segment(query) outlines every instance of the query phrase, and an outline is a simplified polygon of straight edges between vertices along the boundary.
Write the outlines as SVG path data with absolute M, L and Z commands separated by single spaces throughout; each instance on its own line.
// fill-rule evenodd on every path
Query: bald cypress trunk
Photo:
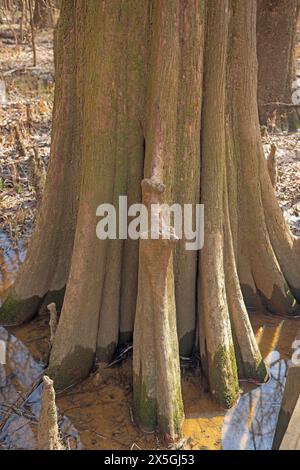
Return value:
M 180 355 L 189 357 L 200 347 L 202 367 L 208 377 L 211 391 L 219 402 L 228 408 L 239 398 L 238 376 L 263 381 L 267 374 L 249 320 L 247 307 L 264 308 L 276 313 L 295 314 L 299 300 L 300 272 L 299 263 L 295 263 L 295 242 L 284 220 L 269 179 L 260 138 L 257 102 L 256 2 L 232 0 L 166 0 L 86 1 L 64 0 L 58 29 L 56 51 L 57 79 L 50 169 L 37 225 L 24 266 L 0 311 L 1 323 L 19 323 L 34 316 L 43 302 L 50 303 L 66 286 L 61 314 L 51 354 L 48 372 L 59 389 L 88 375 L 97 356 L 102 363 L 111 359 L 118 345 L 133 341 L 134 408 L 136 420 L 144 430 L 157 429 L 170 440 L 180 435 L 183 412 L 180 382 Z M 112 203 L 118 212 L 119 195 L 128 196 L 128 205 L 143 201 L 149 211 L 156 203 L 183 204 L 203 202 L 205 209 L 205 240 L 202 252 L 186 250 L 185 239 L 178 240 L 171 220 L 166 220 L 161 208 L 155 213 L 160 225 L 155 239 L 128 240 L 116 234 L 116 239 L 97 239 L 97 206 Z
M 68 276 L 75 230 L 77 213 L 81 155 L 80 149 L 81 143 L 81 124 L 80 117 L 81 111 L 76 104 L 80 101 L 81 77 L 82 70 L 75 76 L 76 63 L 80 58 L 81 41 L 80 34 L 80 16 L 76 17 L 76 9 L 72 0 L 68 0 L 63 3 L 62 16 L 56 32 L 55 57 L 56 80 L 52 134 L 51 155 L 42 205 L 38 214 L 35 230 L 27 254 L 26 260 L 21 269 L 13 289 L 9 293 L 7 299 L 1 310 L 1 319 L 3 323 L 19 323 L 31 319 L 43 307 L 55 300 L 59 310 L 62 306 L 64 291 Z M 76 34 L 74 28 L 74 23 L 78 26 Z M 78 51 L 77 56 L 74 49 Z
M 137 305 L 134 338 L 134 356 L 133 361 L 135 413 L 139 423 L 148 430 L 154 430 L 158 424 L 162 433 L 174 438 L 180 433 L 183 416 L 183 408 L 181 394 L 178 344 L 176 330 L 176 314 L 172 249 L 176 241 L 176 235 L 168 223 L 161 220 L 164 216 L 159 212 L 156 216 L 159 223 L 155 241 L 150 239 L 152 227 L 148 231 L 148 239 L 140 241 L 140 257 Z M 147 100 L 146 147 L 143 187 L 143 200 L 149 212 L 154 204 L 172 203 L 172 187 L 174 183 L 175 169 L 177 110 L 180 50 L 179 33 L 180 6 L 178 2 L 157 2 L 153 9 L 153 28 L 151 38 L 151 47 L 149 89 Z M 171 231 L 167 239 L 163 239 L 165 229 Z

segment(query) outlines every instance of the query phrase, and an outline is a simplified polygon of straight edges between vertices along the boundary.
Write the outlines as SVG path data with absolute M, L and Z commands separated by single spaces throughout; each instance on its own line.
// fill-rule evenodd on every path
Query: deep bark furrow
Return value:
M 156 217 L 160 222 L 156 240 L 140 240 L 138 293 L 134 337 L 133 373 L 135 417 L 143 428 L 153 430 L 158 427 L 162 434 L 173 440 L 180 435 L 183 416 L 183 407 L 181 393 L 179 357 L 176 323 L 175 293 L 172 251 L 176 238 L 171 227 L 168 239 L 163 239 L 164 229 L 163 215 L 158 211 Z M 154 2 L 153 18 L 152 53 L 150 61 L 150 71 L 147 104 L 145 178 L 142 183 L 143 193 L 143 200 L 149 211 L 154 204 L 171 202 L 171 192 L 174 182 L 174 174 L 176 142 L 174 138 L 177 121 L 176 111 L 177 107 L 179 70 L 179 40 L 178 27 L 180 8 L 180 2 L 173 0 L 167 4 L 162 0 Z M 149 226 L 149 237 L 154 227 Z

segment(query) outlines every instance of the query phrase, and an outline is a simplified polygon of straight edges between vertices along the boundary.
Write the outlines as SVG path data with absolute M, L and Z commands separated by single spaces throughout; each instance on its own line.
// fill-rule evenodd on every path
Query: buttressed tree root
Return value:
M 183 417 L 183 406 L 181 393 L 179 354 L 176 327 L 176 315 L 174 281 L 172 249 L 178 239 L 174 230 L 164 218 L 164 214 L 159 210 L 152 219 L 152 225 L 155 216 L 156 222 L 144 236 L 140 243 L 140 260 L 137 305 L 134 335 L 133 377 L 134 385 L 134 404 L 136 417 L 142 428 L 152 431 L 158 427 L 163 435 L 168 439 L 173 440 L 180 436 Z M 164 157 L 168 143 L 164 128 L 162 128 L 159 105 L 156 109 L 152 109 L 151 118 L 157 122 L 154 128 L 154 142 L 149 138 L 152 154 L 145 155 L 151 162 L 150 178 L 142 180 L 143 196 L 143 201 L 148 210 L 150 223 L 152 206 L 164 203 L 166 195 L 166 188 L 164 184 Z
M 172 440 L 179 435 L 183 416 L 180 380 L 179 354 L 190 356 L 196 348 L 200 350 L 202 368 L 208 377 L 210 389 L 220 404 L 230 408 L 239 395 L 238 376 L 263 382 L 268 376 L 250 324 L 247 307 L 294 315 L 299 310 L 300 282 L 299 243 L 291 234 L 279 206 L 270 180 L 261 142 L 257 103 L 256 1 L 224 0 L 153 0 L 103 1 L 100 9 L 98 0 L 83 2 L 64 0 L 56 36 L 56 85 L 50 166 L 36 227 L 25 262 L 14 286 L 0 310 L 0 322 L 7 324 L 30 320 L 44 306 L 54 302 L 61 313 L 51 352 L 48 372 L 58 390 L 88 376 L 96 357 L 102 362 L 110 360 L 118 344 L 134 341 L 133 363 L 135 416 L 141 427 L 150 430 L 157 428 Z M 118 195 L 128 195 L 128 204 L 143 202 L 150 208 L 156 202 L 185 204 L 201 202 L 205 205 L 204 250 L 188 253 L 160 212 L 157 216 L 170 231 L 170 239 L 163 239 L 161 231 L 157 240 L 98 240 L 96 236 L 96 208 L 103 203 L 118 204 Z

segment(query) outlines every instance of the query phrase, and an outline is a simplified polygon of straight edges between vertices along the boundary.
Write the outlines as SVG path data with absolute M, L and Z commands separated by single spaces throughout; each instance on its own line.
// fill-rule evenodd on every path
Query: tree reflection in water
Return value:
M 272 351 L 265 360 L 269 367 L 270 379 L 268 382 L 249 392 L 242 395 L 238 403 L 231 409 L 226 414 L 222 431 L 222 447 L 226 450 L 266 450 L 271 449 L 284 389 L 287 369 L 287 361 L 280 359 L 280 354 L 276 351 Z
M 36 362 L 22 342 L 12 335 L 4 328 L 0 327 L 0 340 L 6 342 L 6 365 L 0 365 L 0 449 L 36 449 L 36 438 L 37 424 L 39 416 L 42 391 L 42 385 L 41 380 L 45 366 Z M 81 445 L 78 433 L 68 418 L 61 416 L 59 419 L 59 425 L 64 443 L 69 447 L 79 449 Z

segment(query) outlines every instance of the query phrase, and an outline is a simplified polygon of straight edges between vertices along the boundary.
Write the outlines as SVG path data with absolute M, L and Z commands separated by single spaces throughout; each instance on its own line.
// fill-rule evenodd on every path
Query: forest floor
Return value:
M 25 255 L 27 243 L 31 234 L 42 193 L 50 150 L 51 119 L 54 85 L 52 42 L 52 32 L 44 31 L 36 35 L 37 57 L 37 67 L 32 67 L 32 52 L 29 42 L 16 46 L 13 39 L 7 34 L 2 37 L 0 28 L 0 252 L 0 298 L 11 283 Z M 86 381 L 56 396 L 60 412 L 68 416 L 79 432 L 84 447 L 90 449 L 156 449 L 164 447 L 155 434 L 144 434 L 134 425 L 132 411 L 131 360 L 130 353 L 114 367 L 96 369 Z M 182 378 L 185 409 L 184 438 L 178 445 L 190 449 L 220 449 L 222 445 L 222 428 L 227 412 L 216 405 L 200 386 L 201 377 L 188 369 L 183 369 Z M 274 133 L 264 138 L 264 147 L 267 156 L 271 142 L 277 146 L 276 157 L 279 177 L 276 190 L 279 201 L 294 234 L 300 235 L 300 134 Z M 286 360 L 291 354 L 291 344 L 300 326 L 300 320 L 289 320 L 258 314 L 250 317 L 264 356 L 276 349 Z M 48 315 L 36 317 L 33 323 L 11 330 L 29 348 L 34 358 L 44 364 L 49 354 L 49 340 Z M 245 392 L 249 390 L 249 385 L 240 383 Z
M 286 363 L 292 355 L 292 344 L 300 327 L 300 319 L 289 319 L 273 315 L 252 312 L 250 316 L 253 329 L 263 357 L 270 366 L 272 360 L 267 359 L 275 353 L 274 364 L 280 367 L 273 372 L 271 382 L 261 386 L 240 380 L 241 400 L 230 410 L 225 410 L 216 403 L 207 392 L 199 374 L 193 370 L 182 368 L 182 387 L 185 412 L 185 420 L 183 426 L 183 437 L 175 447 L 190 450 L 251 449 L 255 441 L 255 448 L 270 449 L 283 392 Z M 132 400 L 132 357 L 128 355 L 114 367 L 102 368 L 99 364 L 86 380 L 57 394 L 56 400 L 60 414 L 67 417 L 79 433 L 82 446 L 86 449 L 95 450 L 137 450 L 164 449 L 165 445 L 161 442 L 156 434 L 146 434 L 140 431 L 133 421 Z M 37 317 L 29 324 L 7 329 L 13 334 L 27 347 L 36 361 L 44 365 L 49 354 L 49 318 L 47 314 Z M 18 440 L 22 439 L 22 433 L 19 432 Z M 34 434 L 36 427 L 32 426 Z
M 50 150 L 50 138 L 54 85 L 53 49 L 52 32 L 43 32 L 36 36 L 37 56 L 37 67 L 32 67 L 32 52 L 29 44 L 15 45 L 10 39 L 0 41 L 0 56 L 1 60 L 0 81 L 0 206 L 2 210 L 0 214 L 0 228 L 8 233 L 12 240 L 26 236 L 33 224 L 41 188 L 38 173 L 44 173 L 48 162 Z
M 294 235 L 300 236 L 300 132 L 294 133 L 286 133 L 279 132 L 269 135 L 263 138 L 263 144 L 266 157 L 270 150 L 270 143 L 276 144 L 276 160 L 278 175 L 276 190 L 276 194 L 280 205 Z

